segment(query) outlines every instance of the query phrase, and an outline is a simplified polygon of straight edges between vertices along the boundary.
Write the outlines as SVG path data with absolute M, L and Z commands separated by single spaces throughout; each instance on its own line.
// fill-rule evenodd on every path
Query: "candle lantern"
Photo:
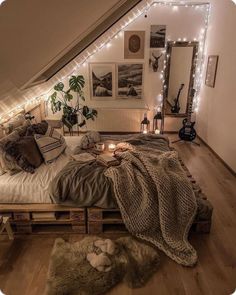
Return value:
M 145 112 L 144 117 L 144 118 L 141 123 L 141 133 L 146 134 L 150 132 L 150 122 L 147 117 L 147 115 Z
M 162 114 L 160 110 L 161 109 L 158 109 L 156 114 L 155 115 L 153 119 L 153 133 L 158 134 L 162 133 Z

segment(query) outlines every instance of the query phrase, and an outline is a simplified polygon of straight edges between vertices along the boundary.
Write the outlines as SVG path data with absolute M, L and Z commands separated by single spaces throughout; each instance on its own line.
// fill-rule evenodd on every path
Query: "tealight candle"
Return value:
M 144 129 L 143 134 L 147 134 L 148 133 L 146 129 L 145 131 Z
M 111 153 L 112 152 L 115 150 L 116 146 L 117 145 L 112 143 L 108 145 L 108 149 Z
M 155 134 L 160 134 L 160 130 L 159 129 L 155 129 Z

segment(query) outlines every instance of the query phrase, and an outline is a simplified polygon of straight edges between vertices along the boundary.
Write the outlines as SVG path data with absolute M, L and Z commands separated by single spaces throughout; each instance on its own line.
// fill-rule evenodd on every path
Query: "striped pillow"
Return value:
M 66 145 L 64 137 L 53 128 L 49 125 L 48 128 L 45 134 L 46 135 L 36 134 L 34 136 L 35 140 L 43 157 L 46 164 L 52 163 L 55 160 L 63 153 L 66 147 Z

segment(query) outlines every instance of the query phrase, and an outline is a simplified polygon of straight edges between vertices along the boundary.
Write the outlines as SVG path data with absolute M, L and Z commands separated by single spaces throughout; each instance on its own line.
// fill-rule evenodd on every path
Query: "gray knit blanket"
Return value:
M 192 187 L 183 170 L 179 162 L 177 153 L 172 151 L 162 152 L 152 148 L 144 149 L 140 147 L 133 150 L 123 152 L 119 156 L 122 165 L 110 167 L 106 172 L 106 176 L 111 178 L 113 184 L 115 196 L 122 215 L 123 220 L 129 232 L 135 236 L 151 243 L 163 251 L 176 262 L 185 266 L 193 266 L 197 260 L 197 254 L 195 250 L 188 241 L 188 233 L 196 214 L 197 208 L 196 199 Z

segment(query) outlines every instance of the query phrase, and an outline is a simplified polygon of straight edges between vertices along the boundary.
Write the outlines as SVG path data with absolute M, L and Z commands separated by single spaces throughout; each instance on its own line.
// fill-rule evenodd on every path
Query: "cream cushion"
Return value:
M 43 157 L 46 164 L 50 164 L 51 163 L 59 157 L 64 151 L 66 147 L 66 143 L 64 138 L 62 135 L 49 125 L 45 135 L 35 134 L 34 137 L 41 153 Z

